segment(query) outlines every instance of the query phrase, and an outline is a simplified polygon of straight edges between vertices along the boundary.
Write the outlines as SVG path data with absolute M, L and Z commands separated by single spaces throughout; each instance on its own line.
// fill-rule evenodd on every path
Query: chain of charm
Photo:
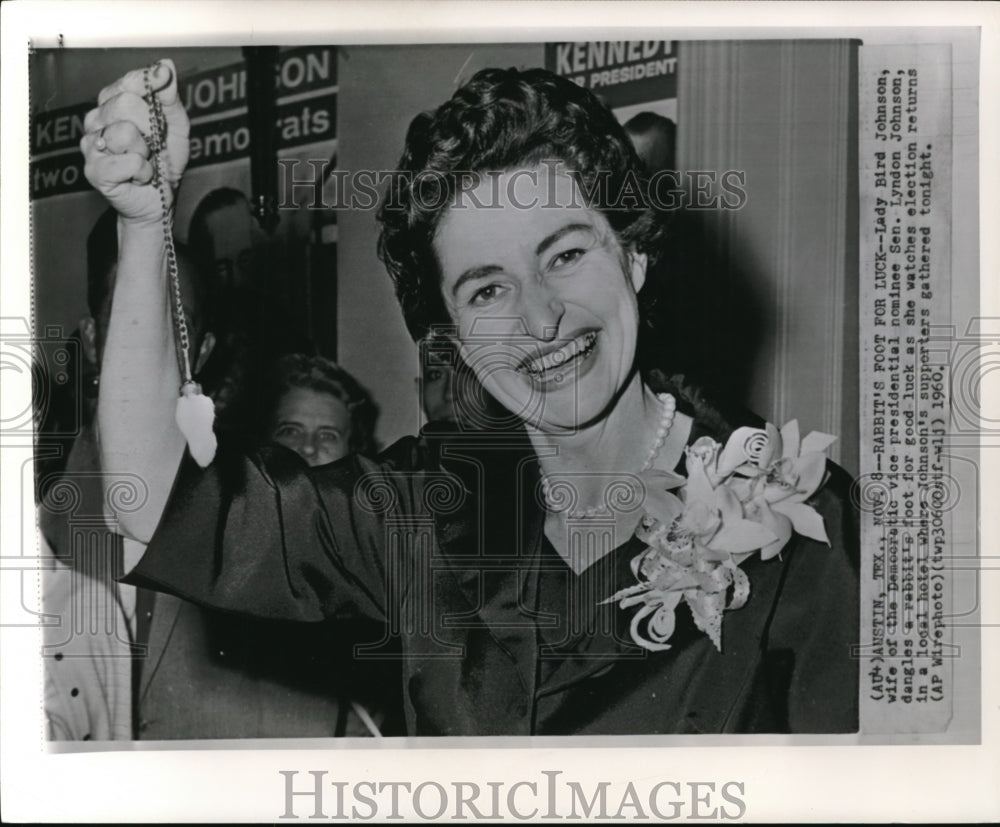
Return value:
M 676 411 L 676 401 L 672 394 L 666 393 L 656 395 L 661 404 L 661 416 L 654 439 L 643 465 L 639 470 L 640 474 L 651 469 L 664 444 L 672 426 Z M 554 512 L 563 512 L 562 503 L 559 498 L 552 494 L 550 482 L 547 475 L 543 474 L 541 478 L 541 488 L 548 510 Z M 566 516 L 587 518 L 608 515 L 610 510 L 606 505 L 588 507 L 581 511 L 575 512 Z
M 145 138 L 150 150 L 153 172 L 153 182 L 159 194 L 162 211 L 162 225 L 167 259 L 171 312 L 175 333 L 178 363 L 183 385 L 193 382 L 190 360 L 190 339 L 182 299 L 177 258 L 172 229 L 172 218 L 167 196 L 169 183 L 164 155 L 166 134 L 166 123 L 161 102 L 152 87 L 151 71 L 158 68 L 159 64 L 144 69 L 145 96 L 150 108 L 150 134 Z

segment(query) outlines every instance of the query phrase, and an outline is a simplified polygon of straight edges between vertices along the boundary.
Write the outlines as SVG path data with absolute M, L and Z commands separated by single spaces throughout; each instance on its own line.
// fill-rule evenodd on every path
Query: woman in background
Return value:
M 346 371 L 324 357 L 290 354 L 277 360 L 272 366 L 265 380 L 266 417 L 262 417 L 263 437 L 293 450 L 312 467 L 335 461 L 350 453 L 371 457 L 375 455 L 374 431 L 377 409 L 368 392 Z
M 343 623 L 293 624 L 206 609 L 172 595 L 157 594 L 137 703 L 136 737 L 147 740 L 321 737 L 378 737 L 399 730 L 398 695 L 385 690 L 396 685 L 390 664 L 371 664 L 381 671 L 355 669 Z M 353 450 L 372 454 L 376 409 L 367 392 L 348 373 L 324 358 L 290 353 L 265 367 L 264 395 L 256 401 L 257 440 L 260 445 L 276 443 L 293 450 L 309 467 L 334 462 Z M 355 622 L 348 637 L 377 640 L 379 631 Z

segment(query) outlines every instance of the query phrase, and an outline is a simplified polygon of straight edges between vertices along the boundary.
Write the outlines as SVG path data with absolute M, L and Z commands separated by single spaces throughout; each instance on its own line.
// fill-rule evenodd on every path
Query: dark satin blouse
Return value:
M 359 641 L 355 658 L 401 657 L 401 688 L 409 735 L 540 735 L 716 733 L 844 733 L 857 731 L 858 662 L 850 653 L 858 638 L 857 522 L 848 497 L 850 478 L 831 462 L 829 479 L 810 501 L 824 518 L 830 547 L 795 534 L 778 558 L 765 562 L 753 556 L 742 564 L 752 586 L 746 606 L 724 614 L 721 654 L 681 605 L 670 651 L 649 652 L 634 645 L 627 632 L 633 611 L 600 601 L 635 581 L 629 562 L 645 548 L 634 536 L 578 576 L 571 571 L 544 537 L 544 516 L 537 499 L 538 464 L 524 434 L 472 436 L 427 433 L 399 441 L 376 462 L 354 457 L 309 470 L 286 448 L 267 449 L 253 457 L 225 451 L 204 471 L 186 456 L 162 520 L 145 556 L 127 580 L 216 607 L 272 618 L 317 622 L 332 617 L 362 617 L 381 623 L 381 640 Z M 691 439 L 707 432 L 724 442 L 716 417 L 707 423 L 697 416 Z

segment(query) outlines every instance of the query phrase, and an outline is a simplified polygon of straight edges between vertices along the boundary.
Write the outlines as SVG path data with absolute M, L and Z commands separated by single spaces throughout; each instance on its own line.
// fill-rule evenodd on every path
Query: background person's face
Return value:
M 292 388 L 282 397 L 277 406 L 271 437 L 273 441 L 285 446 L 296 452 L 311 466 L 322 465 L 339 459 L 347 454 L 350 434 L 350 416 L 346 407 L 340 400 L 329 394 L 305 388 Z
M 228 261 L 233 268 L 231 276 L 233 282 L 227 287 L 255 287 L 253 265 L 254 248 L 264 239 L 252 214 L 249 203 L 238 203 L 223 206 L 207 215 L 205 223 L 212 240 L 212 250 L 215 261 Z
M 422 405 L 428 421 L 453 421 L 455 417 L 453 406 L 453 392 L 454 370 L 450 365 L 429 365 L 424 368 L 421 383 Z
M 572 177 L 540 166 L 533 170 L 512 171 L 484 181 L 443 216 L 433 243 L 441 266 L 443 298 L 458 329 L 462 356 L 488 391 L 508 410 L 536 427 L 555 430 L 575 428 L 600 416 L 629 378 L 634 364 L 638 324 L 637 292 L 645 276 L 645 257 L 624 254 L 603 214 L 585 207 Z

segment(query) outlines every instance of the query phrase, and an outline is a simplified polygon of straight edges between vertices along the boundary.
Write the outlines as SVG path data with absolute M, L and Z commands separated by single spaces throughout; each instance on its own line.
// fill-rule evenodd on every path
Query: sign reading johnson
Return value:
M 546 69 L 569 77 L 576 83 L 595 92 L 613 109 L 652 100 L 676 97 L 677 83 L 677 41 L 596 41 L 592 42 L 561 42 L 545 44 Z
M 277 115 L 275 124 L 279 150 L 335 138 L 336 132 L 337 57 L 335 47 L 298 47 L 280 52 L 276 72 Z M 191 153 L 189 168 L 246 157 L 249 151 L 250 133 L 247 115 L 247 81 L 245 63 L 239 62 L 180 78 L 180 95 L 191 120 Z M 82 120 L 95 103 L 90 101 L 60 109 L 35 113 L 32 119 L 30 181 L 32 199 L 85 190 L 90 187 L 83 174 L 83 158 L 78 146 L 84 131 Z

